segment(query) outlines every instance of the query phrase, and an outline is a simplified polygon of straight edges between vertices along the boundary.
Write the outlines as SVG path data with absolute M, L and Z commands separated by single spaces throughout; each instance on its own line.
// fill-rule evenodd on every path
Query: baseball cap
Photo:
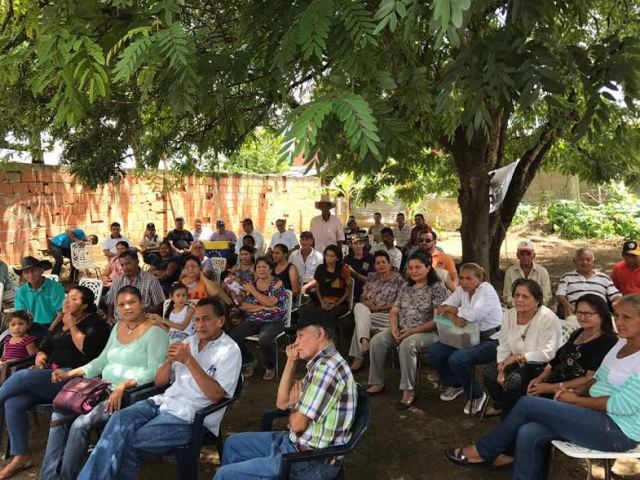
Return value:
M 252 219 L 247 217 L 248 218 L 243 219 L 242 222 L 243 224 L 248 223 L 246 224 L 251 224 L 251 225 L 253 224 Z
M 633 240 L 628 241 L 624 242 L 622 253 L 625 254 L 625 253 L 635 255 L 640 255 L 640 246 L 637 241 Z
M 526 251 L 533 252 L 535 251 L 535 247 L 533 243 L 529 240 L 524 240 L 520 242 L 519 242 L 517 247 L 517 251 Z
M 223 227 L 225 226 L 225 222 L 224 221 L 219 219 L 219 220 L 216 221 L 216 226 L 219 227 Z
M 183 216 L 176 216 L 175 219 L 175 221 L 182 221 L 184 222 L 185 220 Z
M 151 223 L 147 223 L 146 228 L 149 229 L 155 229 L 155 224 L 150 222 Z

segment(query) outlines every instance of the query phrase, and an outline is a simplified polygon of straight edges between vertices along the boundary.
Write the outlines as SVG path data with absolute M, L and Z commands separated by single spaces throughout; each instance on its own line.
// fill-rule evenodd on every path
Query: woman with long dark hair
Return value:
M 398 347 L 401 377 L 399 389 L 404 392 L 398 406 L 402 409 L 407 409 L 413 404 L 415 397 L 415 386 L 417 370 L 417 356 L 437 340 L 436 325 L 433 319 L 436 308 L 446 300 L 448 291 L 433 268 L 431 256 L 421 251 L 417 251 L 408 258 L 407 267 L 409 278 L 406 285 L 401 289 L 389 314 L 390 327 L 383 330 L 371 338 L 370 351 L 369 394 L 375 394 L 384 391 L 384 363 L 387 353 L 390 349 Z

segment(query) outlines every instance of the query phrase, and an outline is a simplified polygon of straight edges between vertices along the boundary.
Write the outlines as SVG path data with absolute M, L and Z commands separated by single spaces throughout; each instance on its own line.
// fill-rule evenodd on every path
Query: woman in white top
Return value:
M 498 294 L 490 283 L 485 281 L 485 273 L 482 267 L 474 263 L 467 263 L 460 267 L 459 278 L 460 284 L 451 295 L 438 309 L 437 314 L 446 317 L 460 327 L 464 327 L 467 322 L 477 322 L 479 326 L 481 341 L 478 345 L 460 349 L 438 342 L 429 346 L 429 356 L 430 362 L 439 374 L 441 385 L 446 388 L 439 397 L 444 401 L 452 401 L 464 392 L 467 400 L 464 410 L 466 414 L 479 412 L 486 398 L 485 394 L 473 378 L 473 365 L 485 365 L 495 360 L 500 326 L 502 322 L 503 313 Z
M 514 303 L 514 308 L 506 310 L 501 329 L 496 361 L 488 366 L 483 373 L 484 384 L 493 402 L 493 406 L 487 410 L 486 415 L 496 415 L 501 413 L 505 417 L 521 396 L 525 395 L 530 380 L 538 376 L 549 361 L 553 359 L 561 341 L 561 324 L 555 313 L 543 305 L 543 292 L 539 284 L 533 280 L 523 278 L 515 281 L 512 288 Z

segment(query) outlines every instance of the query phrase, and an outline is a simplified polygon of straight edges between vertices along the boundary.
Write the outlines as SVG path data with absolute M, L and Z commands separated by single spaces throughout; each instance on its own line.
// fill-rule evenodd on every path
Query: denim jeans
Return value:
M 192 424 L 173 415 L 159 410 L 159 406 L 150 400 L 144 400 L 113 414 L 109 420 L 98 442 L 77 478 L 84 480 L 111 479 L 126 480 L 138 478 L 138 471 L 145 456 L 158 456 L 169 452 L 178 447 L 184 446 L 190 441 L 192 430 Z
M 28 437 L 29 431 L 27 413 L 34 405 L 42 403 L 51 403 L 66 382 L 51 383 L 51 369 L 25 369 L 12 374 L 0 387 L 0 410 L 4 415 L 9 435 L 12 455 L 25 455 L 29 453 Z
M 604 413 L 545 398 L 527 396 L 521 398 L 513 409 L 500 425 L 479 440 L 476 444 L 477 450 L 484 460 L 491 462 L 500 454 L 506 451 L 515 443 L 515 458 L 512 475 L 513 480 L 533 480 L 544 479 L 546 475 L 550 442 L 554 440 L 562 440 L 572 442 L 587 448 L 608 451 L 624 451 L 636 446 L 638 442 L 628 438 L 612 420 Z
M 51 273 L 56 275 L 60 275 L 64 259 L 65 258 L 71 259 L 71 252 L 70 248 L 66 249 L 55 245 L 49 241 L 48 244 L 48 249 L 51 254 L 54 258 L 54 265 L 52 269 Z M 71 274 L 73 274 L 74 267 L 71 263 Z
M 73 421 L 65 421 L 75 414 L 66 411 L 54 410 L 51 420 L 52 425 L 50 429 L 46 450 L 40 474 L 40 480 L 75 480 L 86 455 L 91 434 L 96 429 L 102 428 L 109 421 L 109 416 L 105 410 L 106 401 L 102 401 L 93 408 L 89 413 L 77 416 Z
M 273 479 L 279 477 L 281 458 L 282 454 L 296 452 L 298 448 L 288 439 L 288 432 L 250 432 L 231 435 L 225 442 L 221 466 L 214 476 L 214 480 L 238 480 Z M 292 465 L 290 479 L 295 480 L 328 480 L 336 478 L 341 466 L 327 464 L 323 461 L 317 461 L 297 463 Z
M 470 398 L 470 390 L 472 380 L 473 382 L 473 398 L 479 398 L 482 392 L 480 387 L 472 376 L 472 366 L 477 365 L 487 364 L 495 361 L 498 342 L 495 340 L 486 340 L 474 346 L 462 349 L 455 348 L 444 344 L 440 342 L 436 342 L 429 347 L 429 358 L 431 365 L 435 368 L 439 375 L 442 385 L 446 387 L 460 387 L 464 388 L 466 398 Z

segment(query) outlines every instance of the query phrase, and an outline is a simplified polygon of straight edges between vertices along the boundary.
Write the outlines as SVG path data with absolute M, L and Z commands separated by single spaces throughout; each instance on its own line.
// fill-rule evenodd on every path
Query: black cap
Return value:
M 147 223 L 146 228 L 147 229 L 155 229 L 155 224 L 150 222 L 151 223 Z
M 335 322 L 328 317 L 328 312 L 318 309 L 313 309 L 303 313 L 299 321 L 291 326 L 288 330 L 290 332 L 294 332 L 300 329 L 313 325 L 325 328 L 335 329 Z

